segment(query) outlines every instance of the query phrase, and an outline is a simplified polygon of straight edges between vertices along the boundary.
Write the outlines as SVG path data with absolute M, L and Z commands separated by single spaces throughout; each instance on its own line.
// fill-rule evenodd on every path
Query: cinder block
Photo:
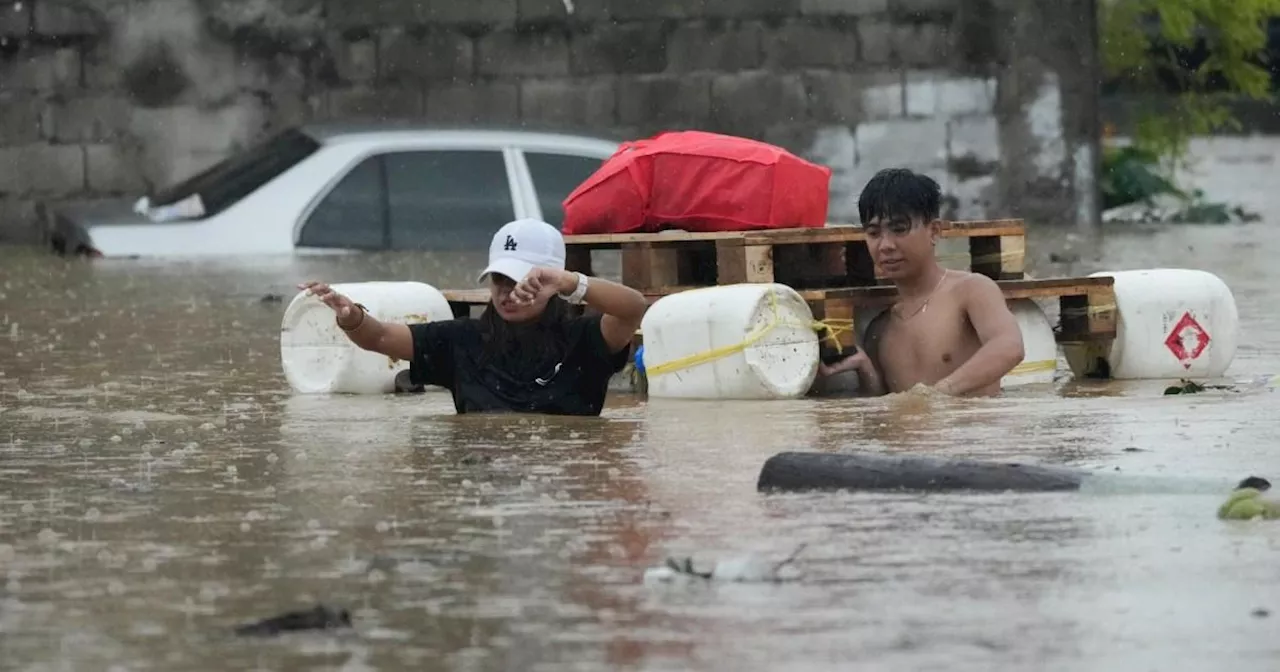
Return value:
M 0 198 L 0 244 L 23 245 L 33 245 L 43 241 L 43 229 L 39 224 L 36 202 L 31 200 L 21 200 L 14 198 Z
M 96 14 L 81 3 L 72 2 L 72 0 L 39 0 L 34 4 L 33 21 L 32 26 L 35 33 L 46 37 L 82 37 L 99 35 L 105 26 Z M 31 0 L 13 4 L 32 5 Z
M 937 23 L 894 25 L 892 32 L 892 49 L 900 63 L 910 66 L 944 66 L 948 64 L 951 51 L 947 27 Z
M 54 145 L 43 143 L 33 143 L 24 145 L 0 147 L 0 195 L 6 198 L 55 197 L 69 196 L 83 191 L 85 184 L 85 153 L 79 145 Z
M 865 16 L 884 13 L 888 11 L 888 0 L 800 0 L 800 12 L 805 15 L 818 16 Z
M 45 104 L 40 96 L 31 93 L 11 92 L 0 92 L 0 145 L 27 144 L 40 140 L 42 123 L 42 114 Z
M 85 146 L 86 158 L 87 186 L 90 191 L 99 195 L 112 194 L 134 194 L 144 192 L 148 187 L 140 166 L 140 158 L 136 153 L 112 144 L 95 144 Z
M 992 78 L 960 77 L 952 77 L 940 81 L 937 86 L 938 106 L 939 113 L 946 115 L 988 114 L 995 110 L 997 91 L 996 79 Z
M 645 128 L 681 125 L 688 127 L 695 127 L 705 123 L 710 116 L 711 104 L 710 77 L 699 75 L 676 76 L 672 75 L 638 75 L 620 78 L 618 84 L 618 110 L 619 124 Z
M 519 118 L 519 92 L 516 84 L 508 82 L 465 82 L 467 83 L 432 85 L 426 90 L 426 116 L 434 122 L 457 123 L 513 123 Z
M 986 114 L 994 111 L 996 98 L 996 82 L 994 78 L 959 77 L 950 75 L 942 71 L 908 71 L 906 75 L 906 112 L 908 116 L 931 116 L 935 115 L 954 116 L 973 114 Z
M 329 27 L 340 30 L 348 28 L 395 25 L 456 24 L 487 25 L 502 24 L 513 24 L 517 17 L 517 0 L 327 0 L 326 15 Z
M 566 76 L 570 74 L 568 38 L 564 31 L 546 31 L 534 33 L 518 33 L 511 31 L 496 31 L 479 38 L 476 43 L 476 70 L 479 75 L 495 75 L 549 77 Z
M 83 97 L 72 97 L 47 107 L 45 111 L 43 129 L 46 138 L 59 143 L 75 143 L 111 141 L 128 132 L 133 106 L 127 98 L 115 95 L 92 95 Z
M 12 38 L 25 36 L 31 31 L 32 25 L 31 2 L 14 2 L 10 1 L 0 4 L 0 38 Z
M 380 77 L 386 81 L 461 80 L 470 80 L 475 72 L 474 42 L 464 34 L 448 30 L 432 30 L 420 35 L 411 35 L 399 28 L 391 28 L 381 32 L 379 36 L 379 57 Z
M 594 79 L 525 80 L 520 85 L 520 113 L 523 121 L 573 125 L 601 128 L 613 127 L 617 122 L 617 77 L 608 76 Z
M 762 42 L 764 30 L 760 23 L 752 22 L 733 24 L 723 22 L 686 22 L 676 27 L 669 37 L 667 45 L 667 65 L 670 72 L 686 72 L 709 71 L 733 72 L 758 68 L 763 64 Z
M 576 75 L 658 73 L 667 69 L 667 29 L 663 22 L 655 21 L 621 23 L 602 23 L 593 25 L 590 29 L 572 34 L 570 42 L 571 71 Z
M 901 74 L 896 72 L 874 73 L 857 73 L 822 71 L 812 71 L 804 73 L 804 81 L 809 97 L 810 116 L 816 122 L 830 122 L 853 125 L 861 121 L 903 117 L 903 91 Z
M 869 64 L 885 64 L 889 62 L 892 54 L 892 42 L 893 26 L 888 21 L 881 19 L 860 19 L 857 25 L 857 31 L 860 47 L 861 62 Z
M 947 127 L 944 119 L 904 119 L 864 123 L 857 126 L 856 133 L 859 165 L 872 165 L 881 167 L 900 166 L 916 166 L 945 169 L 947 157 Z
M 714 18 L 739 19 L 774 18 L 792 17 L 800 14 L 801 0 L 701 0 L 702 7 L 696 15 Z
M 0 90 L 56 91 L 78 87 L 81 81 L 81 57 L 78 51 L 72 48 L 56 48 L 38 47 L 24 50 L 12 59 L 0 59 Z
M 608 15 L 615 20 L 674 19 L 702 17 L 706 14 L 706 0 L 606 0 L 608 8 Z
M 918 20 L 922 18 L 928 18 L 951 15 L 958 11 L 960 4 L 960 0 L 892 0 L 890 9 L 894 16 L 910 20 Z
M 766 64 L 771 67 L 785 70 L 809 67 L 826 67 L 841 68 L 856 65 L 860 61 L 858 37 L 853 26 L 819 25 L 799 19 L 789 21 L 778 28 L 770 31 L 762 38 Z
M 328 117 L 341 120 L 357 119 L 362 120 L 379 120 L 420 118 L 423 113 L 422 91 L 417 87 L 398 86 L 394 87 L 356 87 L 331 90 L 327 95 Z
M 378 71 L 378 44 L 373 38 L 364 38 L 352 41 L 344 39 L 340 33 L 331 32 L 326 39 L 334 59 L 334 65 L 339 82 L 349 84 L 365 84 L 374 80 Z
M 713 79 L 711 90 L 712 126 L 715 131 L 758 138 L 765 129 L 775 125 L 801 122 L 808 120 L 808 96 L 800 75 L 758 71 L 719 75 Z
M 995 115 L 987 114 L 986 115 L 962 117 L 948 121 L 948 155 L 952 160 L 965 157 L 984 163 L 997 162 L 1000 158 L 999 126 Z

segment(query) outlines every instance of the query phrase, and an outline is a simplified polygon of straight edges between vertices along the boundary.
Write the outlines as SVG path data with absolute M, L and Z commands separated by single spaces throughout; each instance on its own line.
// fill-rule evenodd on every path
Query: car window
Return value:
M 486 249 L 492 236 L 500 227 L 514 219 L 514 206 L 503 153 L 496 150 L 433 150 L 385 154 L 390 218 L 390 244 L 392 249 Z
M 524 151 L 525 158 L 539 201 L 544 221 L 561 228 L 564 216 L 562 203 L 567 196 L 599 168 L 603 163 L 603 159 L 573 155 Z
M 370 249 L 385 248 L 387 228 L 385 192 L 382 177 L 382 158 L 375 156 L 364 160 L 344 176 L 322 199 L 308 217 L 299 235 L 298 247 Z
M 215 214 L 247 196 L 318 150 L 320 145 L 313 137 L 295 129 L 290 129 L 248 149 L 234 153 L 226 159 L 190 178 L 170 187 L 161 190 L 150 199 L 153 207 L 173 204 L 199 194 L 206 217 Z

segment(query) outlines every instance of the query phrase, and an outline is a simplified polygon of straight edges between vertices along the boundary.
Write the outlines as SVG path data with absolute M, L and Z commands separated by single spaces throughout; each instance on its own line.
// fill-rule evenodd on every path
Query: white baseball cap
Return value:
M 491 241 L 488 265 L 476 280 L 482 284 L 490 273 L 498 273 L 519 282 L 536 266 L 544 266 L 564 270 L 566 255 L 565 243 L 560 231 L 546 222 L 530 217 L 510 222 L 497 231 Z

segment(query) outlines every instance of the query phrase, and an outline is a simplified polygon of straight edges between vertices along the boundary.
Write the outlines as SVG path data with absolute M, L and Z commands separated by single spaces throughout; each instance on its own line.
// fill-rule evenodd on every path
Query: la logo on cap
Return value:
M 512 235 L 507 235 L 504 244 L 503 249 L 507 251 L 516 251 L 518 247 L 517 242 Z

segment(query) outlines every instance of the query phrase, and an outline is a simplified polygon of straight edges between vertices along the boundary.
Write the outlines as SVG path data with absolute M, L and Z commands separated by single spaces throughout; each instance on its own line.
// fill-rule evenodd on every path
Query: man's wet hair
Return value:
M 864 226 L 873 219 L 879 218 L 886 222 L 900 217 L 911 220 L 920 217 L 927 223 L 939 216 L 941 204 L 940 185 L 930 177 L 904 168 L 889 168 L 877 172 L 863 189 L 859 198 L 858 207 L 861 222 Z

